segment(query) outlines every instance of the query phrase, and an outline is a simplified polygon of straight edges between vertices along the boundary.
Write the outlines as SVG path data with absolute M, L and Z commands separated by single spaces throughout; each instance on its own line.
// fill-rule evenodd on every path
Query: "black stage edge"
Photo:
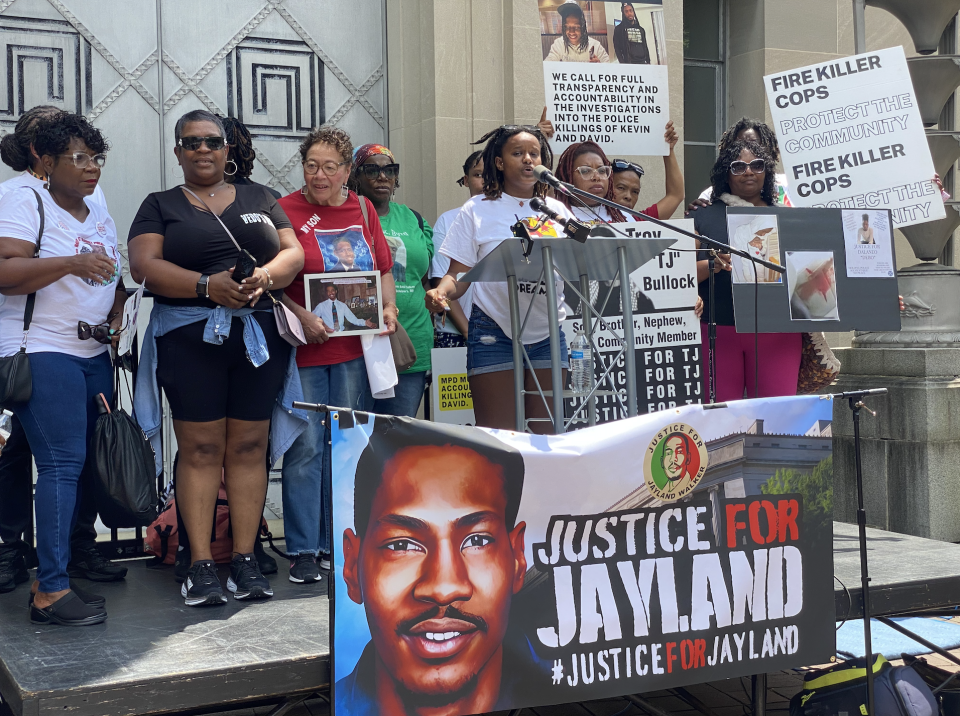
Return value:
M 225 710 L 318 692 L 329 694 L 329 613 L 325 582 L 313 587 L 289 583 L 285 564 L 270 579 L 277 595 L 270 601 L 255 603 L 230 601 L 225 607 L 185 608 L 171 567 L 148 569 L 143 562 L 132 562 L 125 583 L 81 585 L 106 596 L 110 617 L 104 625 L 82 628 L 43 627 L 28 623 L 26 584 L 0 598 L 0 694 L 16 716 L 41 716 L 69 713 L 73 716 L 101 716 Z M 873 615 L 885 616 L 960 605 L 960 546 L 873 529 L 867 529 Z M 837 621 L 860 616 L 858 536 L 856 524 L 834 523 L 835 597 Z M 225 584 L 228 571 L 223 566 L 220 577 Z
M 891 616 L 960 605 L 960 545 L 875 529 L 867 528 L 867 540 L 871 582 L 870 595 L 872 616 Z M 839 582 L 835 580 L 836 617 L 838 621 L 863 617 L 860 582 L 860 561 L 857 524 L 834 522 L 834 571 Z
M 72 716 L 106 716 L 110 714 L 145 714 L 238 708 L 246 703 L 279 701 L 288 696 L 329 690 L 329 613 L 325 579 L 317 585 L 296 585 L 288 582 L 286 565 L 281 561 L 280 573 L 269 577 L 276 596 L 263 602 L 238 602 L 231 597 L 223 607 L 186 608 L 171 566 L 148 569 L 143 561 L 126 563 L 131 567 L 125 581 L 111 584 L 77 583 L 106 597 L 109 619 L 102 625 L 79 628 L 32 625 L 27 617 L 28 584 L 0 597 L 0 695 L 16 716 L 36 716 L 68 713 Z M 220 566 L 221 581 L 225 585 L 230 568 Z

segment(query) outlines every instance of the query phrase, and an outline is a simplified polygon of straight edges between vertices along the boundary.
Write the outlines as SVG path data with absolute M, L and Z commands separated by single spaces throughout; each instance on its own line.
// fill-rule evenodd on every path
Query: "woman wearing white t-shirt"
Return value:
M 30 617 L 34 623 L 76 626 L 100 623 L 107 618 L 102 598 L 71 591 L 67 573 L 78 483 L 97 412 L 94 396 L 112 397 L 112 371 L 108 346 L 117 336 L 126 295 L 122 284 L 115 226 L 107 211 L 89 199 L 97 187 L 108 146 L 101 133 L 81 116 L 63 112 L 40 123 L 33 143 L 47 177 L 47 189 L 17 188 L 0 199 L 0 292 L 6 297 L 0 308 L 0 356 L 14 355 L 25 340 L 34 385 L 30 401 L 14 406 L 34 453 L 38 471 L 35 503 L 37 524 L 38 581 L 34 583 Z M 23 331 L 24 312 L 31 292 L 36 294 L 32 321 L 26 337 Z M 37 197 L 43 206 L 43 232 L 39 239 L 39 257 L 34 258 L 41 223 Z
M 545 185 L 538 183 L 533 170 L 538 165 L 552 166 L 552 155 L 546 138 L 536 126 L 502 126 L 481 138 L 478 143 L 487 142 L 483 154 L 484 193 L 467 200 L 448 230 L 440 252 L 450 258 L 450 266 L 437 287 L 426 293 L 427 308 L 436 313 L 443 311 L 448 300 L 460 298 L 470 284 L 456 280 L 511 235 L 511 226 L 519 220 L 525 221 L 533 234 L 545 237 L 562 237 L 562 229 L 551 221 L 542 222 L 539 214 L 528 207 L 533 196 L 545 197 Z M 509 300 L 507 283 L 483 283 L 473 286 L 473 305 L 468 329 L 467 367 L 477 424 L 485 427 L 511 429 L 515 427 L 513 392 L 513 356 Z M 549 330 L 546 295 L 542 285 L 520 282 L 519 301 L 521 316 L 527 316 L 528 306 L 533 303 L 522 338 L 533 370 L 541 387 L 551 384 Z M 525 410 L 529 418 L 546 418 L 548 414 L 542 398 L 527 395 Z M 565 218 L 572 218 L 568 209 L 554 199 L 545 198 L 551 208 Z M 557 281 L 559 321 L 564 321 L 562 281 Z M 548 422 L 535 421 L 532 429 L 537 432 L 548 432 L 553 429 Z M 561 331 L 561 365 L 568 367 L 566 342 Z M 536 390 L 532 374 L 527 372 L 526 390 Z

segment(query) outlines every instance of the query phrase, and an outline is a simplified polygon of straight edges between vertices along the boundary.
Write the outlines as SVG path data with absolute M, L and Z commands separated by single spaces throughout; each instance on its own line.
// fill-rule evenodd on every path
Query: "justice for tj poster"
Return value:
M 565 0 L 537 0 L 540 24 L 546 102 L 556 133 L 551 142 L 557 155 L 571 143 L 595 141 L 612 155 L 668 155 L 669 148 L 663 137 L 669 114 L 667 56 L 663 0 L 644 2 L 609 2 Z
M 832 550 L 832 400 L 811 396 L 733 402 L 717 406 L 691 405 L 552 437 L 346 412 L 332 414 L 334 571 L 332 575 L 334 712 L 339 716 L 427 713 L 470 714 L 631 694 L 826 662 L 835 652 Z

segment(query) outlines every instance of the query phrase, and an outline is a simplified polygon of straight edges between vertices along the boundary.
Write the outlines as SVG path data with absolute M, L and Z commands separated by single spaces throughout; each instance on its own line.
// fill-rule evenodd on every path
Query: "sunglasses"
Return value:
M 78 339 L 85 340 L 93 339 L 99 343 L 104 344 L 110 344 L 114 336 L 121 332 L 110 328 L 109 324 L 103 324 L 91 325 L 83 321 L 78 321 Z
M 341 167 L 349 164 L 349 162 L 334 162 L 330 161 L 319 164 L 313 161 L 308 161 L 303 164 L 304 173 L 311 176 L 317 174 L 321 169 L 327 177 L 332 177 L 338 172 Z
M 638 164 L 620 159 L 615 159 L 612 163 L 613 172 L 620 172 L 630 170 L 636 172 L 639 177 L 643 177 L 645 172 L 643 168 Z
M 748 163 L 743 161 L 735 161 L 730 164 L 730 173 L 737 176 L 745 174 L 748 166 L 753 174 L 761 174 L 765 172 L 765 160 L 757 158 Z
M 211 150 L 216 151 L 224 149 L 227 146 L 225 138 L 221 136 L 213 136 L 203 137 L 190 136 L 183 137 L 178 141 L 178 145 L 189 151 L 196 151 L 204 144 Z
M 65 154 L 61 156 L 70 158 L 75 166 L 79 169 L 86 169 L 92 162 L 96 167 L 101 168 L 105 165 L 106 159 L 106 154 L 102 153 L 91 156 L 87 153 L 78 151 L 71 154 Z
M 595 175 L 603 179 L 609 178 L 612 172 L 611 166 L 602 166 L 595 168 L 587 166 L 576 167 L 575 171 L 578 172 L 583 179 L 587 179 L 591 178 Z
M 389 164 L 381 166 L 376 164 L 365 164 L 357 168 L 357 172 L 369 179 L 377 179 L 381 174 L 388 179 L 395 179 L 399 176 L 400 165 L 397 163 Z

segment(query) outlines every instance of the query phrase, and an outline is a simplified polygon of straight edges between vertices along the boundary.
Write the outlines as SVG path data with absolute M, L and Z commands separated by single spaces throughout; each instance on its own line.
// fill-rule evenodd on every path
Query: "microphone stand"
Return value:
M 716 329 L 714 303 L 715 287 L 714 262 L 717 252 L 739 256 L 781 274 L 785 273 L 785 267 L 768 261 L 754 257 L 745 251 L 740 250 L 704 235 L 699 235 L 673 226 L 663 221 L 607 199 L 589 193 L 571 184 L 558 180 L 556 189 L 565 194 L 596 202 L 608 208 L 616 209 L 634 216 L 643 221 L 648 221 L 674 232 L 693 238 L 702 244 L 706 244 L 711 249 L 708 258 L 708 290 L 709 302 L 708 313 L 709 393 L 710 403 L 716 403 L 716 360 L 715 355 Z M 758 319 L 755 309 L 755 324 Z M 759 285 L 755 282 L 755 292 Z

